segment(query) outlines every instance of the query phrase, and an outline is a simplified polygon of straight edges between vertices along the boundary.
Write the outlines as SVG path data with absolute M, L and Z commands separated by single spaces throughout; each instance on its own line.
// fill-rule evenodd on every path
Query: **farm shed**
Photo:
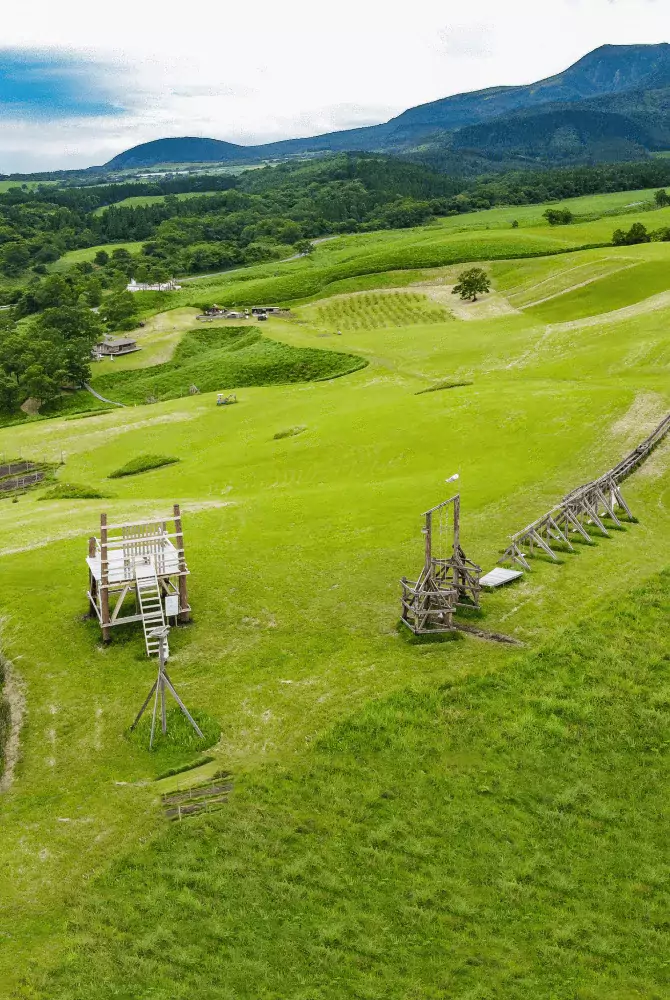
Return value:
M 131 338 L 115 338 L 108 339 L 95 345 L 92 352 L 94 356 L 103 358 L 128 354 L 140 350 L 135 340 Z

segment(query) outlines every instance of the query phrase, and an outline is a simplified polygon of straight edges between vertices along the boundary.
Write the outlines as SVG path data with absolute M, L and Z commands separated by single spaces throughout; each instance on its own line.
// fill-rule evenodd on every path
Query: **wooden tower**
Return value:
M 479 607 L 481 568 L 466 558 L 460 543 L 460 494 L 456 495 L 424 513 L 425 562 L 416 584 L 402 578 L 402 620 L 415 635 L 453 631 L 453 616 L 459 606 Z
M 90 537 L 87 561 L 89 580 L 88 597 L 91 616 L 98 617 L 104 642 L 110 642 L 112 627 L 138 622 L 143 625 L 147 656 L 159 655 L 161 642 L 153 632 L 164 627 L 170 619 L 183 623 L 190 621 L 187 587 L 188 568 L 186 564 L 180 507 L 175 503 L 172 516 L 135 523 L 108 525 L 105 512 L 100 517 L 100 538 Z

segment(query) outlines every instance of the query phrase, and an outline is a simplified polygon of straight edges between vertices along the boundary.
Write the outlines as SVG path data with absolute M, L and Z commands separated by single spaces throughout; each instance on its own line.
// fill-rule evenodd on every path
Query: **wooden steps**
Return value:
M 149 657 L 158 655 L 161 641 L 157 634 L 165 629 L 166 625 L 162 597 L 153 560 L 137 565 L 135 571 L 136 585 L 139 605 L 144 634 L 146 652 Z M 166 660 L 168 655 L 166 648 Z

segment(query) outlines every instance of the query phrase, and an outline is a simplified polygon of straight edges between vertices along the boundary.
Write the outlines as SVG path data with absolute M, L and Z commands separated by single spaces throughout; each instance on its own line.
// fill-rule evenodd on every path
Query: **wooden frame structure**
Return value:
M 453 616 L 458 607 L 479 607 L 481 568 L 467 558 L 460 544 L 460 493 L 424 513 L 425 560 L 423 569 L 417 581 L 413 583 L 406 578 L 402 577 L 401 620 L 415 635 L 453 631 Z
M 551 544 L 563 544 L 570 551 L 574 551 L 569 535 L 578 533 L 588 544 L 593 541 L 586 527 L 593 527 L 605 537 L 609 536 L 607 520 L 618 527 L 622 527 L 622 518 L 632 522 L 634 518 L 621 492 L 620 483 L 638 467 L 670 430 L 670 414 L 668 414 L 647 439 L 630 453 L 616 466 L 599 478 L 572 491 L 556 507 L 511 537 L 511 543 L 499 561 L 516 563 L 527 571 L 531 569 L 528 558 L 533 556 L 538 549 L 555 561 L 559 560 Z
M 100 538 L 90 537 L 87 561 L 89 577 L 88 598 L 91 617 L 98 617 L 104 642 L 110 642 L 112 627 L 138 622 L 143 624 L 148 655 L 159 654 L 160 642 L 151 632 L 165 625 L 164 599 L 172 598 L 175 618 L 182 623 L 189 622 L 191 609 L 188 602 L 187 585 L 188 570 L 185 559 L 184 542 L 180 506 L 174 503 L 172 516 L 139 522 L 109 525 L 105 512 L 100 517 Z M 134 608 L 128 608 L 125 601 L 134 596 Z

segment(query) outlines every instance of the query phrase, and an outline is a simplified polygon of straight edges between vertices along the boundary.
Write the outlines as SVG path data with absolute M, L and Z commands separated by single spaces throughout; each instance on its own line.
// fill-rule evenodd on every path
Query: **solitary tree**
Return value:
M 478 267 L 474 267 L 460 273 L 458 282 L 453 289 L 452 294 L 458 294 L 464 300 L 477 301 L 477 294 L 483 294 L 489 292 L 491 288 L 491 283 L 489 277 L 483 269 Z
M 670 205 L 670 197 L 665 189 L 660 189 L 655 192 L 655 200 L 658 207 L 661 208 Z

